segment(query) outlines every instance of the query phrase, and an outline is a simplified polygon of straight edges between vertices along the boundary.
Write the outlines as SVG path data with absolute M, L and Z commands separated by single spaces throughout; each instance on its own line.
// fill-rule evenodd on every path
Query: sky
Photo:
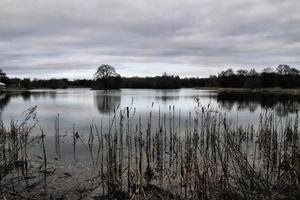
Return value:
M 124 76 L 151 76 L 160 75 L 165 72 L 183 77 L 205 77 L 219 72 L 228 68 L 239 69 L 247 69 L 254 68 L 259 71 L 266 67 L 276 68 L 279 64 L 287 64 L 298 69 L 300 68 L 300 0 L 228 0 L 224 1 L 216 0 L 0 0 L 0 68 L 10 76 L 24 78 L 59 78 L 64 77 L 72 79 L 83 78 L 91 78 L 99 65 L 108 64 L 114 66 L 117 72 Z

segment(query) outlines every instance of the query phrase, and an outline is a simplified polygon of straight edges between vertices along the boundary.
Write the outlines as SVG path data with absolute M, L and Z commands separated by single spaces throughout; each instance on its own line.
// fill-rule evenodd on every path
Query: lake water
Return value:
M 152 149 L 152 158 L 158 158 L 158 152 L 164 154 L 162 165 L 168 166 L 165 171 L 172 170 L 178 174 L 176 162 L 172 159 L 171 143 L 177 148 L 176 158 L 180 164 L 180 152 L 192 143 L 187 138 L 193 134 L 203 137 L 198 142 L 199 148 L 194 149 L 199 157 L 207 155 L 201 152 L 208 151 L 204 144 L 210 146 L 211 142 L 203 142 L 215 140 L 209 135 L 213 133 L 222 139 L 222 134 L 229 134 L 223 131 L 217 132 L 213 125 L 224 122 L 222 117 L 226 115 L 226 122 L 231 121 L 233 128 L 237 124 L 245 125 L 249 133 L 249 124 L 257 125 L 260 120 L 260 115 L 267 112 L 272 112 L 276 115 L 276 119 L 284 123 L 286 117 L 295 115 L 299 107 L 299 97 L 283 95 L 247 94 L 225 93 L 209 90 L 183 89 L 173 90 L 129 89 L 105 92 L 86 89 L 66 89 L 64 90 L 34 90 L 20 94 L 1 94 L 0 99 L 0 107 L 5 125 L 9 126 L 10 120 L 18 120 L 19 124 L 23 121 L 24 110 L 37 105 L 37 115 L 38 123 L 31 135 L 36 136 L 41 136 L 40 126 L 46 135 L 45 140 L 38 139 L 28 143 L 28 159 L 32 165 L 40 169 L 44 156 L 42 146 L 44 144 L 48 168 L 57 170 L 54 175 L 49 177 L 50 190 L 56 191 L 71 185 L 80 185 L 82 180 L 99 174 L 100 166 L 104 166 L 104 170 L 110 166 L 108 161 L 110 161 L 109 147 L 113 146 L 117 156 L 117 160 L 125 163 L 120 171 L 126 171 L 129 156 L 132 169 L 138 169 L 138 157 L 143 158 L 141 163 L 146 163 L 146 141 L 153 144 L 148 148 Z M 240 130 L 235 136 L 240 137 L 237 141 L 242 142 L 241 148 L 245 150 L 245 155 L 251 160 L 259 148 L 255 148 L 258 135 L 254 134 L 254 137 L 242 136 L 246 133 Z M 59 135 L 55 130 L 55 120 L 59 113 Z M 98 126 L 99 131 L 102 123 L 103 133 L 95 131 Z M 157 166 L 156 160 L 151 160 L 151 166 Z M 286 138 L 281 136 L 283 132 L 278 132 L 278 138 Z M 72 178 L 62 178 L 71 173 Z M 146 127 L 151 120 L 151 128 Z M 148 133 L 151 140 L 146 140 Z M 35 178 L 40 182 L 40 175 Z M 260 167 L 261 159 L 257 162 Z M 74 133 L 79 132 L 78 137 Z M 221 117 L 216 117 L 221 113 Z M 174 168 L 169 168 L 170 164 Z M 178 151 L 179 146 L 182 150 Z M 143 156 L 138 152 L 142 152 Z
M 211 90 L 182 89 L 168 90 L 136 89 L 124 89 L 117 91 L 111 91 L 107 92 L 84 89 L 66 89 L 62 90 L 33 90 L 29 93 L 17 94 L 2 94 L 0 97 L 0 107 L 4 121 L 8 125 L 12 119 L 22 120 L 22 114 L 27 108 L 38 105 L 37 109 L 39 124 L 45 131 L 47 135 L 53 135 L 55 118 L 59 113 L 60 119 L 60 127 L 64 132 L 72 130 L 73 124 L 75 124 L 77 130 L 84 134 L 89 132 L 89 128 L 92 123 L 99 124 L 102 120 L 105 127 L 116 111 L 122 110 L 129 106 L 131 112 L 145 120 L 151 111 L 153 112 L 154 120 L 160 110 L 162 114 L 174 109 L 175 116 L 180 115 L 183 121 L 188 117 L 189 113 L 193 114 L 201 106 L 208 107 L 212 110 L 216 110 L 224 113 L 229 118 L 236 122 L 243 124 L 254 124 L 258 122 L 260 114 L 266 110 L 274 110 L 278 116 L 287 116 L 295 113 L 299 106 L 299 99 L 294 99 L 274 97 L 256 97 L 252 95 L 245 96 L 237 95 L 222 95 L 215 91 Z M 36 129 L 35 132 L 40 132 Z

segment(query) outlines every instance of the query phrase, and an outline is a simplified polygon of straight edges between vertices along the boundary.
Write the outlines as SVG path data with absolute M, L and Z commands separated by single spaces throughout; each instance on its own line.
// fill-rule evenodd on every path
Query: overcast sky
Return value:
M 253 67 L 259 70 L 265 67 L 275 67 L 279 64 L 287 64 L 293 67 L 300 68 L 300 0 L 294 0 L 151 0 L 0 0 L 0 67 L 10 76 L 47 78 L 56 77 L 79 78 L 91 78 L 97 67 L 102 64 L 111 64 L 122 76 L 145 76 L 160 75 L 165 72 L 182 76 L 196 76 L 203 77 L 214 74 L 229 67 L 236 69 Z

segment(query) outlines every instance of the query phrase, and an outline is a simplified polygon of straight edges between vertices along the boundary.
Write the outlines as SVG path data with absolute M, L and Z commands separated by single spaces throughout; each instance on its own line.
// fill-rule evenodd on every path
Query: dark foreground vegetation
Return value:
M 300 199 L 300 154 L 298 113 L 292 117 L 284 118 L 278 117 L 272 112 L 266 111 L 262 113 L 258 125 L 240 126 L 211 108 L 197 106 L 185 121 L 177 110 L 171 106 L 169 112 L 163 113 L 151 111 L 148 116 L 142 118 L 129 108 L 116 108 L 115 113 L 109 121 L 99 124 L 91 124 L 89 133 L 78 133 L 75 125 L 66 133 L 61 133 L 59 115 L 55 120 L 55 128 L 53 144 L 56 154 L 55 158 L 47 156 L 47 149 L 45 145 L 48 135 L 40 127 L 40 136 L 31 137 L 30 133 L 37 124 L 35 108 L 29 109 L 23 123 L 12 122 L 7 128 L 2 124 L 0 131 L 0 197 L 6 199 L 111 199 Z M 64 145 L 72 145 L 73 160 L 71 169 L 62 164 L 64 159 L 62 150 Z M 80 149 L 90 156 L 90 167 L 77 168 L 76 164 L 80 163 L 79 153 Z M 33 155 L 29 153 L 32 144 L 38 144 L 40 153 Z M 107 129 L 103 128 L 104 123 L 108 125 Z M 155 113 L 159 116 L 153 119 Z
M 151 77 L 122 77 L 116 72 L 114 68 L 108 65 L 101 65 L 95 74 L 94 79 L 81 79 L 77 80 L 59 79 L 51 79 L 47 80 L 35 79 L 28 79 L 8 78 L 5 73 L 1 72 L 0 75 L 0 81 L 11 87 L 16 87 L 28 89 L 35 88 L 53 88 L 51 89 L 74 87 L 82 87 L 98 89 L 108 89 L 131 88 L 141 88 L 164 89 L 190 88 L 197 87 L 209 87 L 232 88 L 270 88 L 274 87 L 283 88 L 300 88 L 300 75 L 298 70 L 287 65 L 279 65 L 275 70 L 271 68 L 266 68 L 261 72 L 256 72 L 254 68 L 249 70 L 241 69 L 235 72 L 231 69 L 228 69 L 219 73 L 218 76 L 213 75 L 208 78 L 180 78 L 179 76 L 169 75 L 165 73 L 161 76 Z

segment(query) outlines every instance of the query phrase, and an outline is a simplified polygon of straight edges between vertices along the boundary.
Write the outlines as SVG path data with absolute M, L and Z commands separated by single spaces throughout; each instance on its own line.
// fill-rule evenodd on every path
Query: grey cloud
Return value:
M 230 0 L 221 2 L 217 0 L 170 0 L 162 1 L 154 0 L 150 1 L 118 0 L 103 1 L 93 0 L 65 0 L 61 1 L 43 0 L 28 0 L 24 1 L 12 0 L 1 0 L 0 5 L 0 67 L 13 76 L 26 76 L 33 77 L 39 75 L 41 71 L 47 76 L 59 76 L 64 75 L 68 77 L 88 77 L 99 64 L 106 63 L 115 65 L 119 71 L 127 75 L 144 75 L 148 72 L 154 75 L 160 74 L 165 71 L 171 73 L 177 73 L 183 76 L 195 76 L 195 72 L 202 76 L 207 76 L 218 72 L 226 67 L 257 67 L 258 70 L 266 66 L 276 67 L 277 64 L 284 63 L 299 67 L 300 43 L 300 2 L 296 0 L 283 1 L 265 0 Z M 153 67 L 155 71 L 147 69 L 151 66 L 161 66 Z

